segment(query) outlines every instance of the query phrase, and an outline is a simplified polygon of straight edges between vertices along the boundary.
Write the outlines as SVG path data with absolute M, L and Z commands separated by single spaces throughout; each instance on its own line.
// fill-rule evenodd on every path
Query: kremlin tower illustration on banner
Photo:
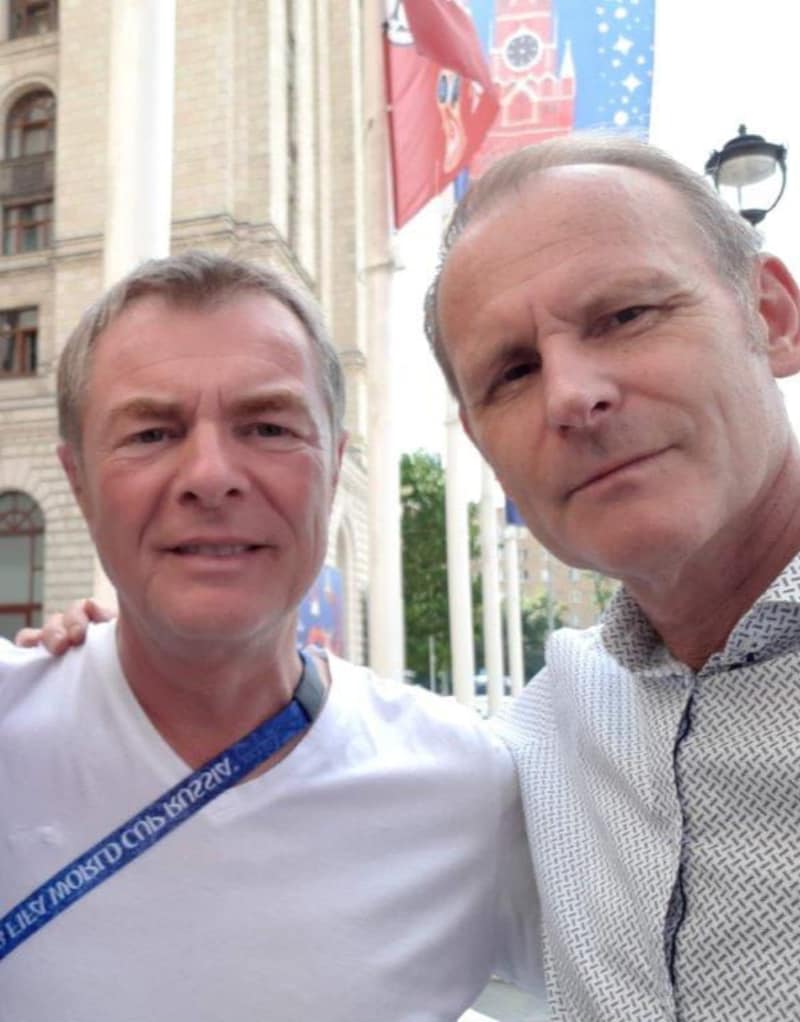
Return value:
M 501 104 L 495 120 L 470 168 L 471 174 L 476 177 L 501 155 L 514 149 L 568 133 L 573 126 L 576 83 L 570 41 L 566 42 L 562 57 L 559 62 L 557 31 L 551 0 L 497 0 L 493 38 L 488 56 L 491 76 L 498 89 Z

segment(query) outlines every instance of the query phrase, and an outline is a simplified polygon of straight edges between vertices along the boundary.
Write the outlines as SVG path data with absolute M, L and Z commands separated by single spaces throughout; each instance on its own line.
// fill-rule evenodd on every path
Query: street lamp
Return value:
M 760 135 L 748 134 L 744 125 L 740 125 L 738 135 L 726 143 L 721 150 L 712 153 L 705 165 L 705 173 L 711 175 L 717 190 L 724 197 L 754 226 L 760 223 L 769 212 L 775 207 L 782 196 L 786 182 L 786 147 L 765 141 Z

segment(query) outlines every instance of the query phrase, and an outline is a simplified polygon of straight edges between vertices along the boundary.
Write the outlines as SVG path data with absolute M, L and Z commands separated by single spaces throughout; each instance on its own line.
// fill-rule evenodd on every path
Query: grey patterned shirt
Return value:
M 585 1022 L 789 1020 L 800 1018 L 800 559 L 799 555 L 739 622 L 724 647 L 696 673 L 671 657 L 631 598 L 620 590 L 599 627 L 583 631 L 563 629 L 550 638 L 546 668 L 534 679 L 498 725 L 517 760 L 542 904 L 548 986 L 555 1019 Z

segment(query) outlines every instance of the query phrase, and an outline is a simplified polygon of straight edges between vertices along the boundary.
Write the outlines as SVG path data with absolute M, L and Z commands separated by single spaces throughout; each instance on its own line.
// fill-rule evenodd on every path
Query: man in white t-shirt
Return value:
M 0 645 L 0 1014 L 1 1022 L 199 1020 L 248 1017 L 288 1020 L 452 1022 L 472 1002 L 494 969 L 519 978 L 537 974 L 536 903 L 510 756 L 477 720 L 424 693 L 375 679 L 369 672 L 313 652 L 301 659 L 295 647 L 296 607 L 320 569 L 344 442 L 342 373 L 313 301 L 275 271 L 211 255 L 191 253 L 146 264 L 109 291 L 84 317 L 65 346 L 59 368 L 60 458 L 120 603 L 117 622 L 93 625 L 84 646 L 55 661 L 44 652 Z

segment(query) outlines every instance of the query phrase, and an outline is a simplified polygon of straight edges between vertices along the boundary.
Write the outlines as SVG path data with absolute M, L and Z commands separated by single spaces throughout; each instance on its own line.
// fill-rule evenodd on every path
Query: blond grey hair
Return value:
M 499 159 L 473 185 L 457 206 L 443 237 L 438 268 L 425 299 L 425 332 L 435 357 L 453 394 L 458 397 L 457 383 L 443 341 L 437 307 L 441 276 L 449 254 L 468 225 L 473 221 L 492 212 L 511 195 L 520 193 L 532 178 L 552 168 L 590 164 L 626 167 L 643 171 L 663 181 L 682 197 L 698 231 L 721 277 L 734 291 L 744 307 L 749 310 L 754 263 L 760 248 L 760 238 L 756 231 L 720 197 L 702 175 L 692 171 L 658 148 L 631 137 L 593 133 L 575 133 L 523 148 Z
M 295 315 L 307 331 L 318 368 L 319 378 L 335 441 L 342 433 L 345 398 L 343 374 L 339 358 L 330 338 L 319 305 L 304 288 L 285 273 L 274 268 L 213 253 L 193 250 L 171 257 L 146 261 L 106 291 L 85 313 L 67 340 L 59 360 L 57 382 L 59 428 L 62 439 L 80 451 L 83 415 L 94 350 L 99 336 L 130 304 L 141 298 L 156 296 L 175 306 L 203 307 L 222 302 L 241 294 L 258 294 L 275 299 Z

